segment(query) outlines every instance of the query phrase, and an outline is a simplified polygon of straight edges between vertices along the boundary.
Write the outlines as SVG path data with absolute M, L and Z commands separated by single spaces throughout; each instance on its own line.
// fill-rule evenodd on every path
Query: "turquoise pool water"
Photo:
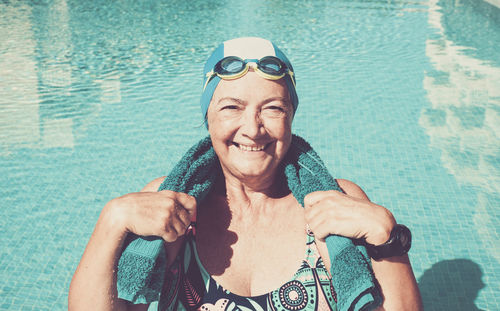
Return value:
M 69 282 L 103 205 L 111 198 L 137 190 L 156 177 L 165 175 L 189 146 L 205 135 L 198 106 L 202 65 L 215 45 L 229 38 L 252 35 L 273 39 L 288 55 L 296 70 L 300 103 L 293 130 L 310 141 L 336 177 L 351 179 L 363 187 L 373 201 L 390 208 L 399 222 L 407 224 L 413 231 L 414 243 L 410 256 L 427 310 L 500 310 L 500 51 L 500 9 L 480 0 L 378 1 L 167 1 L 7 1 L 0 1 L 0 310 L 65 310 Z

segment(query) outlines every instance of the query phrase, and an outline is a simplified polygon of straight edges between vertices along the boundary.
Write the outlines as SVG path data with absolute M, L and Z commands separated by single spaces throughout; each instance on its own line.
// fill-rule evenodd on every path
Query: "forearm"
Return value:
M 80 262 L 73 277 L 70 287 L 68 302 L 69 310 L 126 310 L 126 304 L 117 298 L 116 279 L 116 267 L 125 235 L 126 231 L 112 215 L 112 201 L 104 207 Z
M 402 255 L 404 256 L 387 258 L 379 261 L 372 260 L 372 265 L 375 276 L 380 285 L 384 299 L 382 307 L 376 310 L 385 310 L 389 311 L 396 310 L 418 311 L 423 310 L 422 302 L 417 284 L 407 255 Z

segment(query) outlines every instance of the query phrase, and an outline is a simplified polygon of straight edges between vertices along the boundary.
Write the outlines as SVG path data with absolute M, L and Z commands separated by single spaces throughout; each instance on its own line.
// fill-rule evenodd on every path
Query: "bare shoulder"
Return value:
M 147 184 L 141 191 L 142 192 L 153 192 L 157 191 L 160 186 L 164 180 L 165 179 L 165 175 L 161 177 L 157 178 Z
M 355 183 L 349 180 L 343 179 L 336 179 L 337 182 L 339 186 L 346 194 L 356 198 L 367 200 L 369 201 L 369 199 L 365 192 L 362 189 L 362 188 Z

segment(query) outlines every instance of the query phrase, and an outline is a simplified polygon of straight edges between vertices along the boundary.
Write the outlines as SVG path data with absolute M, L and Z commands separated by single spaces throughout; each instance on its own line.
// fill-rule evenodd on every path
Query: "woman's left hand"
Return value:
M 311 193 L 305 197 L 305 218 L 317 240 L 324 240 L 330 233 L 356 239 L 363 238 L 368 243 L 375 245 L 383 244 L 389 239 L 390 233 L 396 222 L 391 212 L 379 205 L 372 203 L 360 187 L 350 181 L 338 179 L 339 185 L 347 194 L 336 191 L 323 191 Z M 384 299 L 383 304 L 378 310 L 422 310 L 422 303 L 416 281 L 407 254 L 401 256 L 397 256 L 371 261 L 374 274 L 380 286 Z M 328 250 L 324 241 L 319 241 L 318 248 L 328 270 L 331 270 Z
M 333 234 L 355 239 L 365 239 L 366 242 L 375 245 L 379 245 L 384 243 L 389 239 L 390 233 L 396 222 L 391 212 L 385 208 L 369 201 L 367 197 L 365 200 L 345 194 L 335 190 L 314 192 L 307 195 L 304 200 L 305 210 L 305 218 L 311 230 L 317 239 L 324 240 L 328 235 Z

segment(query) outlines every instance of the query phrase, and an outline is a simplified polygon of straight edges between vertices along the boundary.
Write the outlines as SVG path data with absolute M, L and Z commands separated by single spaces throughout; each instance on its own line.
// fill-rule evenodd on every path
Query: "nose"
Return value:
M 242 120 L 241 128 L 242 134 L 250 138 L 256 138 L 263 134 L 264 128 L 260 113 L 261 112 L 253 109 L 247 109 L 244 114 Z

